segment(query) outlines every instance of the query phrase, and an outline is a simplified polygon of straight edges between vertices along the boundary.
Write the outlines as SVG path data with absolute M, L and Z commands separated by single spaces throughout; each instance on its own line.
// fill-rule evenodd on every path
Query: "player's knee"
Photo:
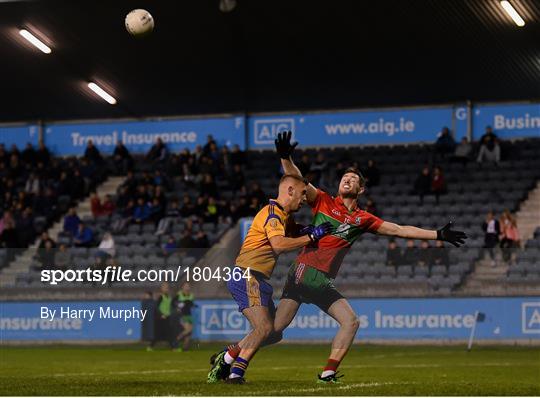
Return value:
M 342 322 L 341 325 L 343 327 L 352 330 L 356 332 L 359 328 L 360 324 L 357 316 L 351 316 Z
M 273 331 L 273 325 L 270 323 L 264 323 L 257 328 L 258 333 L 260 334 L 263 340 L 265 340 L 269 338 Z

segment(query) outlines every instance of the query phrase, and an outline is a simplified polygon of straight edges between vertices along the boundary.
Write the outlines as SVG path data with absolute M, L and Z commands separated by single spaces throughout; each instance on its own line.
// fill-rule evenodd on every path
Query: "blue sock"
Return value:
M 232 367 L 231 368 L 231 373 L 230 378 L 241 377 L 243 377 L 246 370 L 250 362 L 240 357 L 237 357 Z

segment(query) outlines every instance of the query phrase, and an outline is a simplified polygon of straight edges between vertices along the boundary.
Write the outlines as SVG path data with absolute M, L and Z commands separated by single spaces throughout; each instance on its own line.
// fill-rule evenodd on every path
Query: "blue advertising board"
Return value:
M 474 107 L 473 116 L 473 135 L 477 141 L 484 133 L 486 126 L 491 126 L 496 134 L 500 137 L 505 139 L 525 137 L 540 137 L 540 103 L 534 104 L 519 104 L 497 105 L 478 105 Z
M 243 243 L 251 225 L 252 225 L 253 219 L 252 217 L 245 217 L 247 218 L 242 218 L 239 220 L 240 228 L 240 235 L 241 243 Z
M 208 135 L 212 135 L 219 146 L 238 144 L 242 150 L 245 146 L 245 129 L 243 116 L 232 116 L 201 119 L 181 119 L 158 121 L 148 121 L 140 122 L 136 121 L 112 122 L 106 123 L 102 122 L 79 124 L 49 124 L 44 128 L 46 144 L 52 152 L 58 155 L 83 155 L 88 141 L 91 140 L 103 154 L 111 154 L 118 140 L 123 141 L 127 148 L 134 153 L 146 153 L 156 141 L 159 136 L 171 151 L 178 151 L 185 148 L 192 150 L 198 145 L 206 144 Z
M 364 144 L 392 144 L 422 142 L 435 142 L 443 126 L 451 128 L 454 111 L 452 107 L 437 108 L 390 110 L 343 112 L 308 114 L 292 114 L 276 116 L 253 116 L 248 118 L 249 144 L 249 149 L 268 149 L 273 148 L 275 139 L 278 133 L 290 129 L 294 135 L 294 140 L 298 141 L 302 147 L 359 145 Z M 459 140 L 467 133 L 461 129 L 454 139 Z
M 499 298 L 403 299 L 351 299 L 350 303 L 358 316 L 360 324 L 356 339 L 386 340 L 406 340 L 429 339 L 462 340 L 469 338 L 476 311 L 486 314 L 484 321 L 477 324 L 475 333 L 477 339 L 497 340 L 510 339 L 540 339 L 540 297 L 520 298 Z M 248 321 L 238 311 L 237 305 L 231 300 L 210 300 L 197 302 L 195 330 L 196 338 L 203 340 L 237 340 L 250 329 Z M 313 305 L 303 304 L 289 327 L 284 333 L 284 338 L 292 340 L 331 340 L 339 328 L 337 322 Z
M 141 337 L 141 319 L 132 317 L 127 318 L 129 310 L 133 316 L 135 310 L 140 311 L 141 307 L 140 301 L 123 301 L 101 302 L 86 301 L 88 302 L 36 302 L 0 303 L 0 341 L 17 340 L 69 341 L 74 340 L 129 340 L 138 341 Z
M 0 143 L 4 144 L 7 150 L 13 145 L 16 145 L 20 151 L 30 142 L 32 145 L 37 146 L 39 139 L 39 126 L 30 124 L 32 125 L 12 126 L 0 126 Z

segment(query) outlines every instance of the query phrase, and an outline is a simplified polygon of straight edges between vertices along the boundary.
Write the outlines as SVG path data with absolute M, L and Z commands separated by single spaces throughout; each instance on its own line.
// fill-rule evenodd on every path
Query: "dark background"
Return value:
M 219 11 L 219 0 L 137 1 L 118 0 L 85 2 L 72 1 L 0 1 L 0 70 L 2 94 L 0 120 L 119 117 L 235 112 L 278 111 L 304 109 L 406 105 L 452 102 L 469 99 L 479 101 L 540 99 L 540 3 L 534 0 L 510 0 L 526 21 L 525 27 L 519 29 L 505 13 L 497 0 L 379 0 L 375 1 L 239 0 L 235 10 L 227 15 Z M 157 22 L 153 35 L 144 39 L 131 38 L 124 28 L 124 16 L 133 8 L 146 8 Z M 52 41 L 53 54 L 46 55 L 31 47 L 17 33 L 21 27 L 42 33 Z M 117 106 L 110 106 L 88 90 L 85 84 L 89 79 L 102 83 L 118 100 Z

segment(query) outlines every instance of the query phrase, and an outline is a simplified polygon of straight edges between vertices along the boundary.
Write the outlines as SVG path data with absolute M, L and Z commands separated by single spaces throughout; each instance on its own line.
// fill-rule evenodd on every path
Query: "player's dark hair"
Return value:
M 359 170 L 355 167 L 348 167 L 344 172 L 342 176 L 348 173 L 352 173 L 357 175 L 359 178 L 359 183 L 362 188 L 365 184 L 365 179 L 364 177 Z
M 286 180 L 290 178 L 303 183 L 306 185 L 310 184 L 309 183 L 309 181 L 307 179 L 297 175 L 287 174 L 285 174 L 281 177 L 279 185 L 280 184 L 282 183 Z

